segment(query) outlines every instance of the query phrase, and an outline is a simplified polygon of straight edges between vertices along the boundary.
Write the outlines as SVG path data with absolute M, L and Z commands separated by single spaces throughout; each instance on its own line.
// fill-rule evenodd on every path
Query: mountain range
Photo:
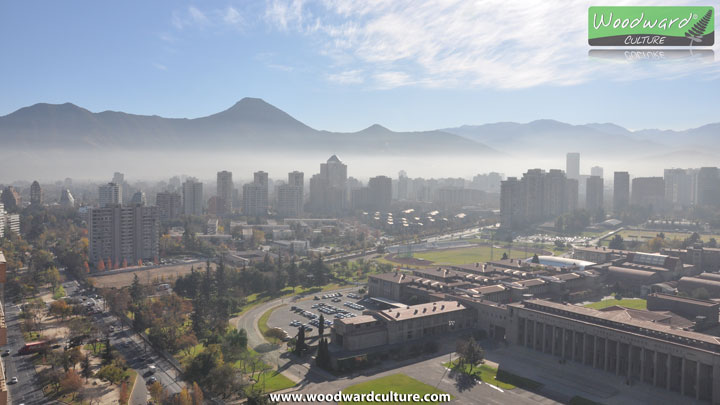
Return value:
M 573 125 L 552 120 L 539 120 L 526 123 L 504 122 L 413 132 L 395 132 L 377 124 L 353 133 L 330 132 L 311 128 L 283 111 L 258 98 L 244 98 L 228 109 L 206 117 L 186 119 L 139 115 L 110 111 L 94 113 L 73 104 L 37 104 L 23 108 L 0 118 L 0 143 L 10 149 L 22 150 L 72 148 L 82 150 L 104 150 L 116 148 L 143 150 L 159 148 L 170 150 L 211 150 L 221 148 L 226 150 L 307 151 L 334 153 L 416 155 L 423 154 L 458 154 L 478 156 L 557 155 L 573 150 L 590 156 L 630 156 L 654 159 L 689 157 L 699 153 L 710 159 L 717 158 L 720 150 L 720 122 L 682 131 L 650 129 L 632 131 L 612 123 Z

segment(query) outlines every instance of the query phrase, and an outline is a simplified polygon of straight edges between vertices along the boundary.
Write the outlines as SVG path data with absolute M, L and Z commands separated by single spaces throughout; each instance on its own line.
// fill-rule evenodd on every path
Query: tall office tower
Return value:
M 409 183 L 409 179 L 405 171 L 401 170 L 398 175 L 397 192 L 397 196 L 398 200 L 407 200 L 409 195 L 408 189 Z
M 6 260 L 2 251 L 0 251 L 0 296 L 3 300 L 0 304 L 0 346 L 4 346 L 7 345 L 7 329 L 4 308 L 4 287 L 7 280 L 7 265 Z M 7 404 L 8 391 L 5 380 L 5 373 L 3 363 L 5 362 L 0 362 L 0 404 Z
M 593 214 L 597 211 L 603 207 L 604 191 L 603 179 L 598 176 L 590 176 L 586 182 L 586 210 Z
M 180 193 L 166 192 L 159 192 L 156 196 L 156 205 L 158 209 L 159 220 L 171 220 L 180 216 L 182 208 L 181 197 Z
M 217 205 L 216 207 L 217 215 L 222 215 L 231 214 L 233 210 L 234 187 L 232 177 L 232 173 L 228 171 L 222 171 L 217 173 Z
M 69 189 L 63 189 L 61 193 L 60 200 L 60 205 L 61 205 L 65 207 L 74 207 L 75 203 L 74 197 L 72 195 Z
M 630 181 L 628 172 L 614 172 L 613 195 L 613 211 L 617 213 L 628 207 L 630 199 Z
M 369 179 L 368 185 L 370 201 L 374 209 L 381 210 L 388 210 L 390 207 L 392 199 L 392 178 L 385 176 L 378 176 Z
M 566 172 L 567 178 L 579 180 L 580 178 L 580 153 L 567 153 L 566 158 Z
M 118 204 L 100 208 L 90 209 L 88 214 L 89 246 L 89 258 L 94 267 L 107 269 L 138 265 L 140 260 L 145 261 L 151 260 L 156 262 L 159 258 L 159 221 L 157 207 L 147 207 L 138 205 L 130 206 L 122 206 Z
M 203 184 L 194 178 L 189 178 L 182 184 L 183 213 L 186 215 L 195 215 L 199 216 L 203 214 Z
M 277 211 L 279 215 L 288 218 L 296 218 L 302 216 L 303 210 L 304 182 L 304 174 L 301 172 L 295 171 L 288 174 L 288 184 L 281 185 L 277 187 Z
M 117 185 L 119 190 L 118 192 L 119 198 L 119 203 L 123 203 L 123 196 L 124 198 L 123 192 L 123 188 L 125 184 L 124 174 L 119 172 L 116 172 L 113 174 L 113 178 L 111 182 Z
M 122 200 L 120 192 L 120 186 L 117 184 L 112 182 L 105 185 L 99 186 L 99 207 L 104 207 L 109 205 L 120 204 Z
M 545 175 L 543 187 L 543 217 L 556 217 L 568 212 L 567 183 L 567 179 L 565 174 L 562 170 L 556 169 L 552 169 Z
M 131 199 L 130 203 L 136 205 L 147 205 L 147 201 L 145 193 L 142 191 L 137 191 L 133 196 Z
M 720 173 L 717 167 L 701 167 L 697 175 L 697 197 L 696 204 L 702 206 L 716 206 L 720 205 Z
M 664 207 L 665 193 L 665 185 L 663 177 L 645 177 L 643 178 L 634 178 L 632 181 L 632 186 L 631 201 L 633 205 L 653 208 L 654 211 L 658 211 Z
M 40 185 L 37 180 L 32 182 L 30 189 L 30 201 L 31 205 L 33 205 L 37 206 L 42 205 L 42 190 Z
M 681 206 L 685 207 L 691 205 L 692 201 L 692 177 L 686 170 L 682 169 L 664 169 L 665 195 L 665 201 L 673 206 Z
M 346 205 L 348 190 L 347 166 L 340 161 L 335 154 L 329 158 L 327 162 L 321 164 L 320 173 L 312 177 L 310 183 L 310 207 L 315 213 L 323 215 L 336 215 L 345 209 Z
M 579 193 L 579 181 L 575 179 L 566 179 L 566 212 L 570 212 L 574 211 L 578 209 Z
M 268 210 L 268 173 L 261 171 L 254 173 L 254 182 L 243 185 L 243 214 L 247 216 L 253 216 L 262 217 L 267 216 Z
M 597 176 L 603 178 L 604 171 L 602 167 L 598 166 L 595 166 L 591 167 L 591 176 Z
M 510 177 L 501 182 L 500 191 L 501 224 L 505 228 L 513 229 L 522 227 L 525 223 L 524 204 L 525 197 L 523 191 L 522 183 L 515 177 Z
M 524 191 L 524 203 L 525 219 L 529 222 L 533 223 L 542 220 L 544 217 L 543 209 L 544 197 L 544 182 L 545 172 L 540 169 L 531 169 L 524 173 L 521 181 Z

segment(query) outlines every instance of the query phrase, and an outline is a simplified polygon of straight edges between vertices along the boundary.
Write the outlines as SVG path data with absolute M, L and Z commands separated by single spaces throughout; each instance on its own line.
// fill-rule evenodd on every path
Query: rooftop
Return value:
M 377 314 L 388 320 L 393 320 L 398 321 L 436 315 L 444 313 L 449 313 L 466 310 L 466 307 L 456 301 L 439 301 L 411 306 L 400 309 L 391 309 L 380 311 Z
M 711 301 L 698 299 L 694 298 L 684 297 L 674 295 L 658 293 L 653 293 L 648 296 L 669 300 L 691 304 L 701 306 L 711 307 L 718 306 L 718 303 Z

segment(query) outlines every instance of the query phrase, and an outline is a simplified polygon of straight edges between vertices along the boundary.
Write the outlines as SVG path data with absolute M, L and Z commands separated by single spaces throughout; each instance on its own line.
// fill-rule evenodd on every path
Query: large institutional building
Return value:
M 365 312 L 363 316 L 335 321 L 332 333 L 334 348 L 331 352 L 338 360 L 393 348 L 400 344 L 464 328 L 483 330 L 491 337 L 565 361 L 571 361 L 624 377 L 628 383 L 642 383 L 684 395 L 690 399 L 720 403 L 720 338 L 716 337 L 720 304 L 710 301 L 657 293 L 647 295 L 648 310 L 638 310 L 616 306 L 598 310 L 566 303 L 581 301 L 604 285 L 622 282 L 627 288 L 648 289 L 667 280 L 696 278 L 706 287 L 716 286 L 715 294 L 720 295 L 720 275 L 702 272 L 702 254 L 706 254 L 705 266 L 716 266 L 714 252 L 666 252 L 671 254 L 650 254 L 602 248 L 576 248 L 573 259 L 540 256 L 540 265 L 512 259 L 443 268 L 401 271 L 369 276 L 368 291 L 375 301 L 389 309 Z M 406 302 L 420 302 L 414 306 Z

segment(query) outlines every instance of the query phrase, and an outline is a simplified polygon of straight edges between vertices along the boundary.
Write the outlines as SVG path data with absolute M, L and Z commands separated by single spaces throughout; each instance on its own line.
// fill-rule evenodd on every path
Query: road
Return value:
M 19 316 L 20 310 L 17 305 L 5 303 L 5 312 L 7 331 L 7 338 L 8 344 L 2 348 L 10 350 L 10 355 L 3 357 L 5 371 L 6 381 L 8 381 L 13 377 L 18 377 L 18 383 L 14 384 L 8 385 L 9 393 L 9 403 L 16 404 L 44 404 L 48 403 L 41 390 L 36 384 L 36 374 L 34 368 L 30 360 L 33 356 L 22 356 L 18 355 L 18 350 L 24 346 L 25 342 L 21 333 Z

